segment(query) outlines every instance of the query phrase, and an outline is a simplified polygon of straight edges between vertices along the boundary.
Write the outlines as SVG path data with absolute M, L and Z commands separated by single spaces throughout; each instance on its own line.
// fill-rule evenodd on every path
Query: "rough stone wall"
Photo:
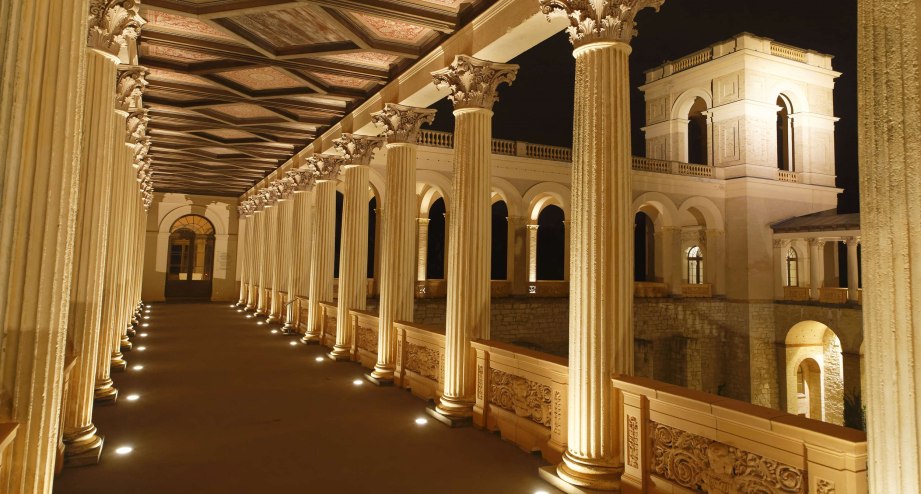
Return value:
M 825 406 L 825 421 L 834 424 L 843 425 L 844 415 L 844 394 L 841 346 L 831 331 L 826 331 L 823 340 L 823 363 Z

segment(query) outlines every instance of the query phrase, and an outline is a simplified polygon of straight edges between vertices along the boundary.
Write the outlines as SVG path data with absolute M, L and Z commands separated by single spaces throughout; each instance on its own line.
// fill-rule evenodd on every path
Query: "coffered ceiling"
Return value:
M 139 53 L 140 64 L 150 69 L 144 100 L 150 111 L 154 186 L 157 191 L 238 196 L 337 121 L 495 0 L 144 0 L 141 15 L 148 21 L 141 33 Z

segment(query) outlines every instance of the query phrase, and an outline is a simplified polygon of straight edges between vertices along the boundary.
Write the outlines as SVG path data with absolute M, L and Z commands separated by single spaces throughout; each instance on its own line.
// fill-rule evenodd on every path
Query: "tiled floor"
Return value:
M 240 493 L 478 493 L 525 494 L 558 492 L 538 478 L 537 468 L 547 463 L 492 434 L 474 428 L 450 429 L 430 419 L 424 426 L 414 421 L 424 416 L 425 403 L 402 389 L 379 388 L 361 379 L 366 371 L 355 363 L 337 363 L 324 358 L 327 348 L 288 344 L 296 339 L 271 333 L 269 327 L 224 304 L 153 304 L 147 326 L 133 340 L 135 349 L 127 354 L 128 371 L 113 376 L 121 393 L 117 405 L 96 408 L 95 423 L 107 440 L 100 465 L 67 469 L 55 482 L 54 493 L 121 494 Z M 114 453 L 122 445 L 134 450 L 125 456 Z M 125 399 L 131 393 L 140 396 L 135 402 Z

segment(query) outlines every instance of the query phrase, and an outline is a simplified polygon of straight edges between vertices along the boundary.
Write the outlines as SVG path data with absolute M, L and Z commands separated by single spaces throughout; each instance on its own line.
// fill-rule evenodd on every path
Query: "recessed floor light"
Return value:
M 279 333 L 277 329 L 272 329 L 270 332 L 270 333 L 275 334 Z
M 242 311 L 244 310 L 240 309 L 235 310 L 239 313 L 244 312 Z
M 126 396 L 126 400 L 131 401 L 137 401 L 140 397 L 140 396 L 136 394 L 134 394 Z
M 148 313 L 152 312 L 150 310 L 150 309 L 148 309 L 143 312 Z
M 146 315 L 142 317 L 145 319 L 145 320 L 150 318 L 150 316 Z
M 124 446 L 117 448 L 115 451 L 116 454 L 122 455 L 126 455 L 132 452 L 133 448 L 129 446 Z
M 317 362 L 322 362 L 326 359 L 325 358 L 321 356 L 322 357 L 316 357 L 315 360 Z
M 140 333 L 139 336 L 142 337 L 147 337 L 148 335 L 148 333 L 144 332 L 146 333 Z
M 232 308 L 236 306 L 232 304 L 228 307 L 231 307 Z
M 415 423 L 418 425 L 424 425 L 428 423 L 428 420 L 425 418 L 420 417 L 420 418 L 415 419 Z M 540 493 L 536 493 L 534 494 L 538 494 Z
M 149 305 L 146 305 L 146 308 L 150 308 L 153 306 Z
M 149 327 L 149 323 L 142 323 L 142 327 Z
M 289 344 L 291 346 L 296 346 L 298 344 L 297 341 L 290 341 Z
M 146 349 L 146 347 L 144 346 L 141 346 L 137 347 L 137 350 L 140 351 L 145 351 Z
M 132 368 L 133 370 L 138 371 L 143 370 L 144 366 L 142 365 L 134 365 Z
M 263 325 L 264 323 L 265 322 L 259 321 L 258 320 L 257 325 Z
M 352 384 L 358 386 L 363 384 L 363 380 L 359 379 L 354 379 L 356 380 L 353 380 Z
M 246 318 L 252 318 L 252 315 L 246 315 Z

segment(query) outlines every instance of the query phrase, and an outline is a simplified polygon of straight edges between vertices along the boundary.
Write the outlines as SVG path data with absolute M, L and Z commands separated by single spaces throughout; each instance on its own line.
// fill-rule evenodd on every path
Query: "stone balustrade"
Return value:
M 529 452 L 540 451 L 543 457 L 553 463 L 559 462 L 566 445 L 567 429 L 566 415 L 568 391 L 568 363 L 566 359 L 494 341 L 476 340 L 471 343 L 476 355 L 476 403 L 473 410 L 473 420 L 476 425 L 491 431 L 499 431 L 504 439 L 512 442 Z
M 669 297 L 669 288 L 667 283 L 661 282 L 634 282 L 634 297 L 639 298 L 665 298 Z
M 784 182 L 796 183 L 800 183 L 800 176 L 798 173 L 790 171 L 781 170 L 777 170 L 778 175 L 777 180 Z
M 377 360 L 378 346 L 379 318 L 375 312 L 358 310 L 350 310 L 350 316 L 352 319 L 352 327 L 355 328 L 355 336 L 353 351 L 353 358 L 366 368 L 373 369 Z
M 309 306 L 308 307 L 309 297 L 305 296 L 295 295 L 295 305 L 294 309 L 296 316 L 296 323 L 295 328 L 298 333 L 303 334 L 306 332 L 306 324 L 308 320 Z
M 622 479 L 622 493 L 710 492 L 714 493 L 751 492 L 828 494 L 867 493 L 867 444 L 864 432 L 829 424 L 743 402 L 638 377 L 617 377 L 611 382 L 621 396 L 625 469 Z
M 819 303 L 838 304 L 847 304 L 848 288 L 827 287 L 819 288 Z
M 790 286 L 784 286 L 784 300 L 793 301 L 805 302 L 810 300 L 810 291 L 808 287 Z
M 683 284 L 681 287 L 681 293 L 683 297 L 704 298 L 709 298 L 713 296 L 712 289 L 712 284 L 705 283 L 703 284 Z
M 334 346 L 336 337 L 337 313 L 337 303 L 319 302 L 320 312 L 320 340 L 321 344 L 330 348 Z
M 444 387 L 445 337 L 445 328 L 405 322 L 398 322 L 394 324 L 397 334 L 397 344 L 395 378 L 395 383 L 403 388 L 410 389 L 413 394 L 426 400 L 433 400 L 438 398 L 442 395 Z

